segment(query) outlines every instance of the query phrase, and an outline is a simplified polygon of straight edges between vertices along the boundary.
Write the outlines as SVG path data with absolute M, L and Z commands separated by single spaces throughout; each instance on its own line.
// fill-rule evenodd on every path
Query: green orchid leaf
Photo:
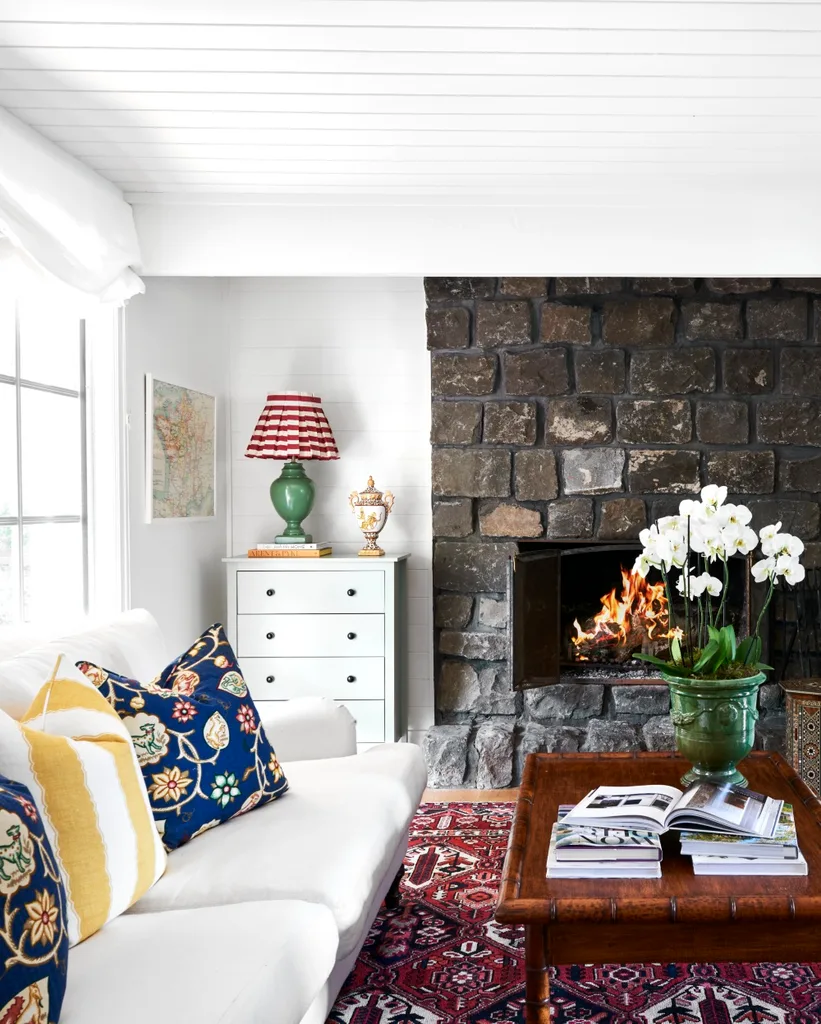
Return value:
M 670 646 L 670 652 L 673 660 L 676 665 L 681 665 L 683 661 L 680 639 L 676 634 L 671 641 Z

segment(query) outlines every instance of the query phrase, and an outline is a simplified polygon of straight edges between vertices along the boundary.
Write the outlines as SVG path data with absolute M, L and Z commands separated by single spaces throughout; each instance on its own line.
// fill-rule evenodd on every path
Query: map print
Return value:
M 149 405 L 152 427 L 151 518 L 161 519 L 174 518 L 213 517 L 215 513 L 215 397 L 148 377 Z

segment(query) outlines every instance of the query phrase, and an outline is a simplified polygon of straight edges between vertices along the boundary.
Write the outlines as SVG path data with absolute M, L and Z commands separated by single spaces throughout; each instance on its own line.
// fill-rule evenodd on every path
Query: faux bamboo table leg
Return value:
M 526 998 L 525 1003 L 525 1024 L 550 1024 L 549 980 L 548 967 L 548 928 L 540 924 L 525 925 Z

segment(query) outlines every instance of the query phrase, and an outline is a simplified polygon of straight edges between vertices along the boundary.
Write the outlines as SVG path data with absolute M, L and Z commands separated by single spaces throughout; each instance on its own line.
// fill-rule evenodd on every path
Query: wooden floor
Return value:
M 507 789 L 481 790 L 474 789 L 460 790 L 426 789 L 423 798 L 423 802 L 515 802 L 519 792 L 518 788 L 511 788 Z

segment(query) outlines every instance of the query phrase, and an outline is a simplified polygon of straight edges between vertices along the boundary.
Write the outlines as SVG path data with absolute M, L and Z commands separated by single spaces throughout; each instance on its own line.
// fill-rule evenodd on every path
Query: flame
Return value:
M 593 619 L 594 627 L 586 633 L 576 619 L 573 624 L 577 635 L 571 639 L 576 648 L 582 645 L 603 644 L 623 647 L 631 644 L 640 645 L 643 639 L 663 639 L 668 635 L 669 623 L 667 604 L 663 583 L 652 584 L 638 574 L 621 567 L 621 592 L 617 596 L 617 587 L 601 598 L 602 609 Z M 630 636 L 636 617 L 644 624 L 644 637 Z M 586 660 L 583 655 L 578 655 L 578 660 Z

